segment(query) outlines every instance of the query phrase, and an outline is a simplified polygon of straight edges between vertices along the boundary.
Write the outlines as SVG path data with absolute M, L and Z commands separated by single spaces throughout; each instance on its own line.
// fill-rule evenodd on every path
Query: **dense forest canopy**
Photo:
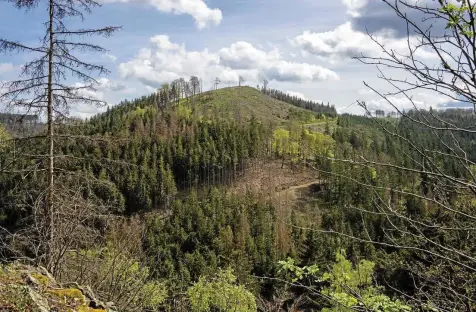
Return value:
M 417 82 L 381 76 L 409 100 L 414 108 L 404 111 L 390 100 L 392 94 L 376 93 L 398 112 L 398 118 L 379 109 L 373 113 L 364 101 L 356 101 L 367 115 L 338 114 L 334 106 L 312 102 L 268 87 L 267 79 L 257 88 L 246 87 L 240 75 L 237 87 L 220 88 L 220 78 L 213 78 L 213 90 L 203 92 L 201 77 L 179 78 L 163 84 L 150 95 L 124 101 L 86 120 L 69 118 L 70 104 L 88 102 L 94 105 L 101 101 L 84 96 L 80 86 L 68 88 L 62 81 L 68 69 L 88 83 L 95 81 L 90 72 L 107 72 L 101 65 L 84 63 L 74 56 L 71 45 L 104 52 L 98 45 L 67 41 L 70 35 L 89 35 L 89 30 L 69 31 L 62 21 L 66 17 L 83 17 L 79 10 L 90 11 L 98 3 L 49 0 L 49 23 L 45 24 L 45 36 L 39 48 L 29 48 L 15 41 L 0 40 L 0 51 L 31 51 L 41 54 L 24 69 L 22 80 L 7 82 L 0 99 L 14 106 L 32 109 L 45 116 L 45 125 L 36 126 L 37 115 L 24 116 L 34 127 L 22 133 L 23 123 L 12 128 L 12 115 L 0 115 L 0 263 L 17 261 L 44 267 L 62 284 L 74 283 L 89 286 L 103 302 L 113 302 L 117 311 L 264 311 L 474 311 L 476 307 L 476 127 L 474 110 L 454 109 L 440 110 L 419 108 L 408 93 L 417 88 L 430 89 L 450 98 L 475 104 L 474 57 L 474 19 L 475 11 L 469 0 L 457 4 L 440 1 L 437 8 L 407 3 L 404 11 L 392 1 L 382 0 L 422 38 L 421 46 L 432 49 L 443 65 L 433 71 L 423 65 L 411 48 L 406 60 L 382 43 L 380 56 L 356 56 L 362 63 L 404 71 L 416 77 Z M 412 21 L 407 9 L 444 20 L 447 32 L 442 38 Z M 440 55 L 445 42 L 460 50 L 463 60 L 453 64 Z M 105 27 L 90 32 L 109 36 L 117 27 Z M 75 303 L 65 294 L 61 302 L 75 312 Z M 19 8 L 34 9 L 36 2 L 14 2 Z M 8 302 L 18 301 L 17 311 L 33 310 L 21 301 L 8 298 Z M 0 290 L 7 288 L 2 284 L 3 266 L 0 270 Z M 15 286 L 7 294 L 20 295 Z M 70 61 L 85 72 L 69 67 Z
M 433 267 L 432 261 L 415 252 L 402 252 L 393 244 L 405 236 L 382 232 L 396 221 L 389 216 L 367 214 L 363 220 L 361 209 L 367 210 L 383 202 L 405 211 L 419 222 L 437 222 L 445 227 L 455 222 L 470 225 L 470 221 L 457 215 L 442 215 L 438 205 L 427 204 L 410 196 L 414 191 L 426 197 L 438 193 L 439 182 L 430 175 L 402 172 L 391 166 L 405 166 L 410 169 L 421 169 L 420 165 L 430 166 L 411 144 L 441 150 L 450 148 L 419 124 L 411 121 L 423 117 L 436 127 L 443 127 L 447 121 L 459 125 L 470 125 L 476 122 L 474 115 L 463 110 L 435 112 L 409 111 L 408 116 L 398 119 L 374 119 L 362 116 L 342 115 L 335 120 L 317 114 L 311 124 L 301 118 L 286 118 L 275 124 L 267 124 L 255 117 L 241 122 L 229 118 L 209 119 L 198 106 L 207 104 L 207 95 L 197 94 L 195 101 L 185 99 L 159 107 L 154 95 L 122 103 L 86 121 L 59 129 L 63 133 L 88 137 L 71 142 L 67 140 L 58 144 L 59 154 L 76 156 L 66 162 L 59 162 L 63 170 L 89 177 L 87 197 L 91 196 L 107 204 L 107 214 L 132 216 L 145 213 L 143 222 L 142 255 L 138 261 L 148 268 L 148 279 L 160 281 L 160 289 L 173 296 L 203 278 L 202 282 L 219 270 L 233 269 L 233 281 L 245 286 L 263 305 L 270 304 L 278 294 L 289 296 L 286 305 L 298 304 L 303 307 L 331 309 L 333 303 L 324 301 L 319 294 L 280 282 L 287 270 L 316 265 L 323 268 L 337 261 L 335 265 L 345 265 L 335 255 L 342 252 L 351 260 L 366 259 L 372 268 L 371 277 L 390 284 L 391 288 L 368 288 L 368 296 L 382 298 L 383 293 L 395 297 L 394 305 L 406 308 L 402 302 L 405 298 L 391 291 L 392 287 L 404 287 L 410 293 L 416 292 L 408 283 L 408 274 L 422 266 Z M 281 196 L 277 191 L 267 199 L 258 197 L 252 187 L 242 197 L 233 192 L 233 186 L 258 173 L 260 164 L 277 161 L 280 168 L 291 167 L 291 179 L 310 169 L 318 181 L 308 191 L 299 194 L 300 202 L 282 203 L 271 198 Z M 27 189 L 42 189 L 36 174 L 24 177 L 21 188 L 16 182 L 22 171 L 18 174 L 6 173 L 0 178 L 2 227 L 11 231 L 18 231 L 25 227 L 33 205 L 29 198 L 15 196 Z M 434 156 L 432 163 L 445 174 L 465 179 L 471 178 L 470 173 L 465 173 L 458 160 L 449 161 L 443 154 Z M 14 150 L 22 150 L 21 141 L 14 147 L 4 143 L 1 163 L 20 169 L 28 168 L 29 160 L 12 159 Z M 465 198 L 470 195 L 454 190 L 445 194 L 445 202 L 472 209 Z M 470 150 L 476 146 L 475 134 L 458 133 L 456 139 L 461 149 Z M 446 233 L 444 239 L 469 248 L 471 240 Z M 390 166 L 358 166 L 360 154 L 373 163 L 382 162 Z M 173 306 L 177 309 L 186 309 L 186 302 L 164 300 L 160 306 Z M 322 231 L 349 233 L 360 240 L 322 234 Z M 336 285 L 321 291 L 337 296 L 340 288 Z M 437 262 L 430 277 L 445 273 Z M 293 259 L 293 266 L 282 268 L 280 260 Z M 384 191 L 378 187 L 404 188 L 405 192 Z M 58 268 L 64 276 L 72 275 L 71 268 Z M 312 129 L 316 121 L 322 124 L 321 132 Z M 438 232 L 427 232 L 425 236 L 441 236 Z M 289 116 L 296 116 L 295 108 L 289 108 Z M 341 162 L 330 159 L 347 159 L 352 162 Z M 4 256 L 12 256 L 8 250 L 3 250 Z M 402 223 L 410 232 L 411 224 Z M 403 261 L 407 266 L 396 265 Z M 398 133 L 398 139 L 391 133 Z

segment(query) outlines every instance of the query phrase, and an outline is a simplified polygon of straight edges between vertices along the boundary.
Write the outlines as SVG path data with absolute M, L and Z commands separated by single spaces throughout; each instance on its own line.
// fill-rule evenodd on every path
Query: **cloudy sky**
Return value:
M 351 104 L 358 100 L 365 100 L 372 109 L 385 108 L 384 101 L 364 87 L 363 80 L 378 89 L 388 88 L 378 77 L 376 68 L 351 59 L 353 55 L 379 53 L 379 49 L 366 34 L 367 30 L 377 35 L 385 45 L 397 50 L 406 48 L 405 29 L 399 19 L 378 0 L 115 0 L 102 0 L 103 6 L 88 16 L 83 26 L 77 22 L 76 27 L 94 27 L 105 25 L 122 25 L 122 30 L 109 39 L 94 39 L 110 51 L 103 55 L 88 55 L 86 59 L 104 64 L 112 71 L 110 75 L 99 79 L 100 85 L 94 94 L 112 105 L 117 104 L 120 100 L 148 94 L 162 84 L 180 77 L 195 75 L 203 79 L 204 89 L 210 89 L 215 76 L 222 80 L 221 86 L 236 85 L 239 76 L 243 76 L 247 84 L 254 86 L 261 84 L 263 79 L 268 79 L 271 87 L 314 100 L 328 102 L 335 105 L 340 112 L 359 113 L 359 107 Z M 32 44 L 40 38 L 46 11 L 40 7 L 29 12 L 19 11 L 6 2 L 0 2 L 0 37 Z M 28 59 L 29 55 L 19 54 L 14 56 L 0 55 L 0 81 L 14 78 L 22 64 Z M 424 92 L 417 92 L 414 96 L 415 103 L 422 106 L 442 107 L 449 104 L 447 99 Z M 85 117 L 97 112 L 96 108 L 79 106 L 72 109 L 73 114 Z M 410 104 L 405 98 L 396 96 L 391 99 L 401 108 L 407 108 Z M 432 54 L 422 51 L 420 57 L 431 62 Z

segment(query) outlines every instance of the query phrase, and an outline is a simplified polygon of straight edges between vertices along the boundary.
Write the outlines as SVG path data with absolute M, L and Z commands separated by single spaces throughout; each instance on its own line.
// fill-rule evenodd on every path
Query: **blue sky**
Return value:
M 117 104 L 121 100 L 147 94 L 164 83 L 176 78 L 196 75 L 204 80 L 204 89 L 209 88 L 213 77 L 220 77 L 223 86 L 237 84 L 237 76 L 244 76 L 247 84 L 255 86 L 268 78 L 271 87 L 290 92 L 312 100 L 329 102 L 341 110 L 358 99 L 367 101 L 372 109 L 384 108 L 384 102 L 366 89 L 363 84 L 364 80 L 379 88 L 385 88 L 383 82 L 376 78 L 377 72 L 373 66 L 365 66 L 351 59 L 352 55 L 362 53 L 378 53 L 378 47 L 372 44 L 362 28 L 366 25 L 377 33 L 387 28 L 398 28 L 398 19 L 394 18 L 378 4 L 379 0 L 235 0 L 103 0 L 103 6 L 88 16 L 83 25 L 78 21 L 73 25 L 79 27 L 98 27 L 106 25 L 120 25 L 123 29 L 110 38 L 92 39 L 110 50 L 106 55 L 86 55 L 87 60 L 102 62 L 111 70 L 111 74 L 99 80 L 101 84 L 93 94 L 111 105 Z M 28 12 L 20 11 L 8 3 L 0 2 L 0 38 L 22 41 L 31 44 L 41 36 L 46 11 L 41 6 Z M 28 55 L 0 55 L 0 81 L 14 78 L 22 64 L 28 59 Z M 416 94 L 416 104 L 423 106 L 444 106 L 449 100 L 427 94 Z M 397 49 L 405 46 L 406 38 L 399 38 L 397 30 L 381 37 L 388 45 Z M 72 108 L 72 114 L 85 117 L 98 112 L 97 108 L 77 106 Z M 395 102 L 405 108 L 411 105 L 402 98 L 395 98 Z M 357 106 L 351 106 L 347 112 L 358 112 Z

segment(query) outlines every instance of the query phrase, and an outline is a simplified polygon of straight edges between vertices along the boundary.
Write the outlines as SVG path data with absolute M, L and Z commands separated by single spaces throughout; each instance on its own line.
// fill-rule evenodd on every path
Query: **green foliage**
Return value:
M 236 278 L 233 274 L 232 270 L 228 269 L 224 270 L 220 270 L 216 275 L 209 277 L 200 277 L 199 281 L 189 288 L 187 292 L 190 300 L 192 311 L 197 312 L 223 311 L 224 312 L 252 312 L 257 311 L 257 308 L 254 296 L 241 285 L 236 285 Z
M 164 302 L 167 297 L 167 290 L 164 285 L 164 284 L 155 280 L 151 280 L 146 282 L 138 294 L 133 301 L 136 306 L 141 306 L 151 311 L 159 311 L 160 307 L 162 306 Z
M 454 29 L 458 33 L 466 37 L 471 38 L 474 36 L 474 31 L 473 33 L 474 25 L 474 15 L 476 10 L 472 4 L 471 8 L 465 1 L 459 1 L 459 4 L 447 3 L 443 0 L 439 0 L 441 6 L 440 11 L 441 13 L 445 14 L 448 20 L 446 27 L 446 29 Z
M 322 311 L 353 311 L 358 308 L 364 308 L 368 311 L 382 312 L 411 311 L 411 308 L 398 300 L 393 300 L 382 293 L 382 288 L 373 285 L 373 276 L 375 263 L 366 260 L 362 260 L 354 267 L 350 261 L 346 259 L 344 251 L 336 254 L 336 262 L 332 267 L 331 271 L 323 275 L 322 279 L 329 282 L 330 286 L 323 289 L 321 292 L 325 295 L 329 297 L 332 308 L 325 309 Z
M 318 119 L 316 115 L 316 114 L 310 111 L 303 110 L 291 109 L 289 112 L 289 120 L 298 122 L 306 124 L 307 123 L 313 123 L 319 120 Z
M 7 132 L 2 126 L 0 123 L 0 151 L 2 151 L 2 149 L 6 147 L 7 142 L 6 141 L 11 138 L 10 137 L 10 136 Z
M 313 284 L 329 301 L 330 307 L 325 308 L 321 311 L 353 311 L 357 309 L 364 309 L 365 311 L 384 312 L 411 311 L 411 307 L 398 300 L 393 300 L 382 292 L 384 290 L 380 287 L 374 286 L 373 278 L 375 263 L 366 260 L 362 260 L 354 267 L 350 261 L 346 259 L 344 251 L 336 253 L 336 261 L 332 266 L 332 270 L 318 276 L 319 268 L 315 265 L 299 267 L 295 264 L 293 259 L 288 258 L 288 261 L 279 261 L 280 273 L 291 277 L 292 282 L 302 281 L 307 278 L 311 277 Z
M 278 274 L 286 276 L 290 279 L 293 283 L 303 279 L 308 276 L 315 278 L 319 270 L 318 265 L 304 266 L 300 267 L 295 264 L 295 260 L 289 257 L 288 257 L 286 261 L 278 261 L 279 270 L 278 268 Z
M 327 157 L 334 157 L 334 151 L 335 143 L 334 139 L 330 136 L 322 133 L 316 132 L 312 132 L 304 128 L 304 132 L 303 144 L 310 149 L 303 151 L 303 154 L 311 156 L 317 155 Z
M 189 107 L 184 103 L 179 103 L 177 106 L 177 116 L 181 119 L 188 120 L 191 118 L 192 114 L 192 109 Z
M 0 125 L 0 141 L 6 140 L 10 137 L 9 135 L 2 125 Z
M 273 139 L 272 146 L 277 156 L 282 157 L 287 154 L 289 153 L 290 145 L 290 131 L 280 128 L 279 128 L 274 131 L 273 135 Z
M 305 161 L 313 159 L 316 157 L 334 157 L 334 152 L 335 142 L 333 138 L 325 134 L 317 132 L 313 132 L 306 128 L 295 127 L 288 130 L 281 128 L 276 129 L 273 133 L 272 147 L 277 157 L 283 159 L 283 160 L 289 158 L 292 163 L 297 163 L 300 159 Z
M 476 177 L 476 165 L 469 165 L 470 173 L 471 177 L 472 176 L 471 179 L 473 179 L 472 177 Z
M 132 112 L 132 116 L 135 118 L 143 118 L 146 111 L 146 110 L 140 107 L 138 107 Z

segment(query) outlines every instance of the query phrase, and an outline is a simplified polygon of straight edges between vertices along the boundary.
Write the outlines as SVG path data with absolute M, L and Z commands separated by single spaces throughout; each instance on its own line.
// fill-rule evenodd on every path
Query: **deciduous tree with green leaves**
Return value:
M 213 311 L 222 312 L 253 312 L 257 311 L 256 301 L 252 293 L 247 290 L 241 285 L 236 285 L 236 278 L 233 274 L 232 270 L 227 269 L 225 270 L 220 270 L 215 276 L 201 277 L 198 282 L 189 288 L 187 292 L 190 300 L 190 304 L 193 312 L 208 312 Z
M 303 266 L 297 266 L 294 260 L 289 258 L 285 261 L 279 261 L 279 273 L 283 275 L 295 285 L 314 295 L 318 295 L 327 299 L 327 305 L 320 311 L 327 312 L 346 312 L 355 311 L 382 312 L 396 312 L 411 311 L 411 307 L 407 305 L 399 300 L 392 299 L 383 293 L 383 288 L 376 286 L 373 278 L 375 263 L 366 260 L 362 260 L 354 266 L 351 261 L 347 260 L 344 251 L 339 251 L 336 255 L 336 261 L 328 272 L 321 273 L 317 265 Z

